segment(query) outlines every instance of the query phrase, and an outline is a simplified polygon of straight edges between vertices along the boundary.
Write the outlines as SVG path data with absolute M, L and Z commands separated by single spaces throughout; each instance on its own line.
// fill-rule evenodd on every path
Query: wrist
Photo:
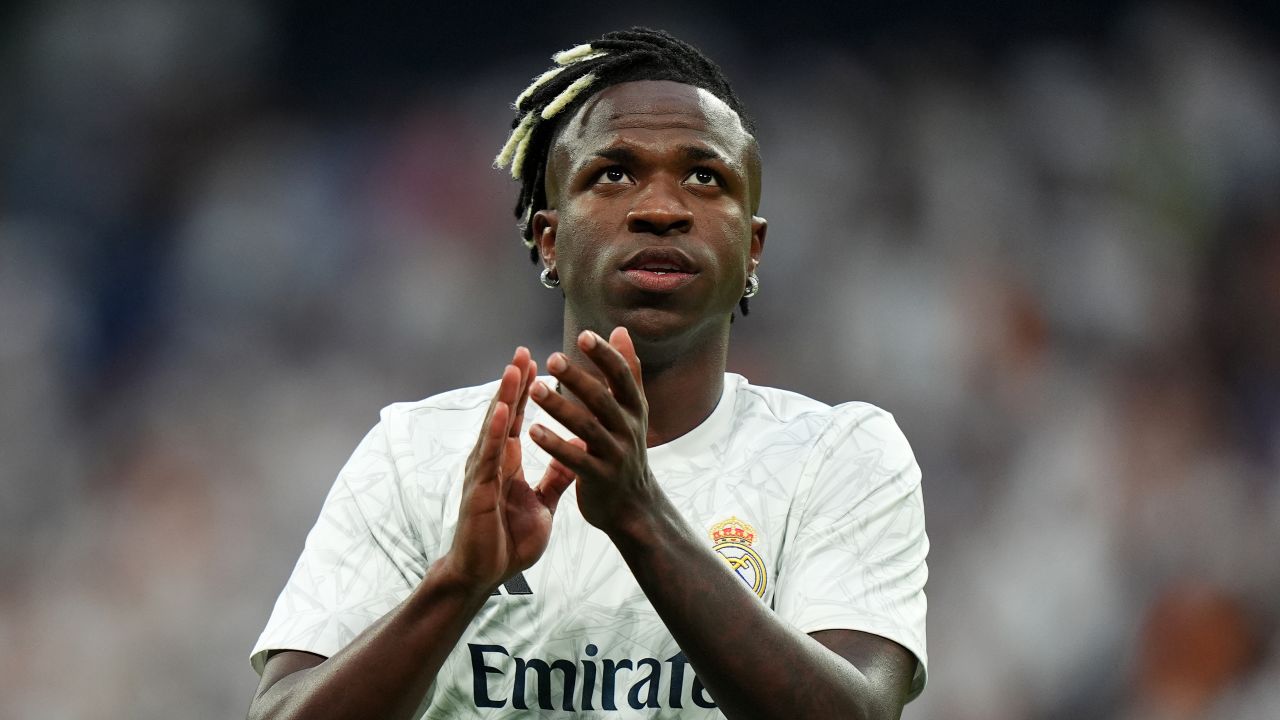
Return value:
M 662 542 L 684 531 L 684 521 L 665 494 L 658 487 L 644 504 L 631 511 L 622 514 L 611 527 L 605 530 L 609 538 L 624 556 L 634 552 L 652 549 Z
M 487 598 L 501 583 L 501 579 L 491 582 L 486 582 L 465 571 L 453 557 L 447 554 L 434 562 L 429 568 L 420 587 L 429 586 L 437 593 L 449 595 L 471 600 Z

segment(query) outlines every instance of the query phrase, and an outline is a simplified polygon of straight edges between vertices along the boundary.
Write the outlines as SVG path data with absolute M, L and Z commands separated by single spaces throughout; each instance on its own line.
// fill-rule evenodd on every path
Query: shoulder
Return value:
M 735 382 L 740 415 L 757 418 L 761 421 L 784 425 L 798 423 L 816 423 L 822 426 L 824 434 L 848 434 L 860 430 L 864 433 L 896 440 L 901 433 L 892 414 L 870 402 L 850 401 L 832 405 L 789 390 L 753 384 L 741 376 L 729 374 L 726 382 Z
M 417 401 L 393 403 L 384 408 L 384 413 L 390 412 L 407 416 L 424 415 L 434 413 L 465 412 L 479 408 L 484 410 L 492 399 L 500 381 L 496 380 L 484 384 L 454 389 L 439 393 Z
M 417 401 L 391 403 L 380 411 L 380 419 L 387 432 L 394 434 L 422 427 L 440 428 L 445 427 L 470 426 L 483 417 L 497 389 L 498 381 L 493 381 L 485 384 L 460 388 L 439 393 Z
M 754 438 L 762 436 L 786 437 L 791 444 L 804 447 L 811 468 L 870 464 L 892 473 L 911 469 L 915 464 L 914 452 L 893 415 L 888 411 L 868 402 L 852 401 L 831 405 L 788 390 L 750 384 L 745 378 L 730 376 L 737 385 L 737 429 Z

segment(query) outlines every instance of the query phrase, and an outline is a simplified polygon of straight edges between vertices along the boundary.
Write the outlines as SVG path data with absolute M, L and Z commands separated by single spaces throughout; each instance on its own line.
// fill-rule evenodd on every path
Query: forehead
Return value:
M 602 148 L 617 144 L 651 145 L 653 150 L 661 151 L 665 143 L 700 141 L 719 153 L 729 162 L 743 163 L 752 140 L 735 111 L 709 91 L 674 81 L 631 81 L 606 88 L 589 99 L 560 131 L 553 153 L 567 155 L 566 159 L 571 163 Z

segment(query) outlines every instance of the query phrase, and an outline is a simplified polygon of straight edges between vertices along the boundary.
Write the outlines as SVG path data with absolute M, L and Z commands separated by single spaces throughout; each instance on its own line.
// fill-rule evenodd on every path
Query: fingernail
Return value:
M 597 336 L 591 331 L 587 330 L 580 334 L 579 339 L 585 349 L 593 349 L 597 343 Z
M 544 431 L 541 426 L 536 424 L 530 427 L 529 433 L 531 437 L 538 438 L 542 436 Z
M 553 372 L 560 372 L 567 368 L 567 362 L 563 354 L 558 352 L 551 355 L 548 361 L 548 368 Z
M 539 382 L 534 383 L 530 391 L 531 395 L 536 399 L 541 399 L 547 396 L 548 392 L 548 389 L 545 384 L 539 381 Z

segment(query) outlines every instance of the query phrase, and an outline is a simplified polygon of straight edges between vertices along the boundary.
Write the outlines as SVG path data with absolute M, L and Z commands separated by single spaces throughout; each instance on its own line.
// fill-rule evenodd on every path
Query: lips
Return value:
M 640 290 L 651 293 L 666 293 L 674 291 L 692 281 L 697 276 L 699 269 L 689 256 L 679 249 L 667 246 L 645 248 L 631 255 L 623 264 L 620 271 L 629 283 Z
M 643 248 L 633 254 L 625 261 L 620 269 L 624 271 L 640 271 L 661 274 L 679 273 L 692 275 L 697 273 L 698 269 L 694 262 L 682 251 L 675 247 L 663 246 Z

